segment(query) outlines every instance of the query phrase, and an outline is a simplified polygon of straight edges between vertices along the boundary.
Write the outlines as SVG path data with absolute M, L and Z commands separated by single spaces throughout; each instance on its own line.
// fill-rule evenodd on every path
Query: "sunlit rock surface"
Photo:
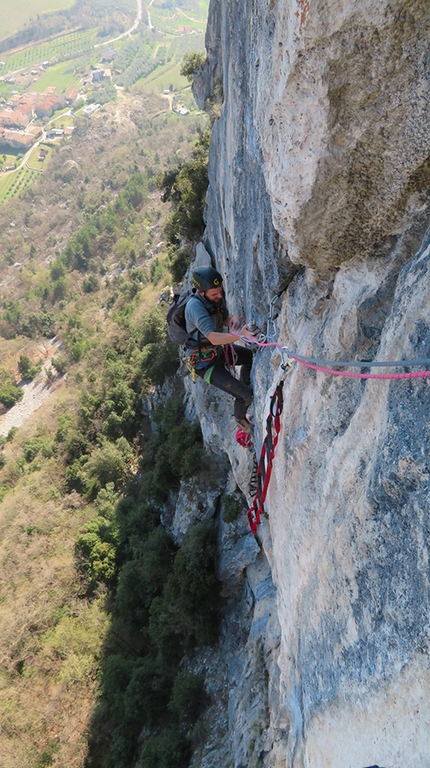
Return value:
M 205 245 L 226 277 L 228 306 L 266 329 L 271 300 L 279 294 L 276 339 L 299 354 L 330 360 L 413 360 L 430 357 L 430 236 L 426 233 L 429 223 L 429 5 L 421 1 L 347 0 L 259 0 L 246 6 L 232 0 L 212 0 L 207 38 L 208 60 L 195 79 L 196 96 L 216 117 L 212 136 Z M 427 768 L 430 764 L 429 567 L 430 379 L 376 381 L 329 376 L 298 365 L 284 375 L 278 351 L 268 350 L 256 354 L 253 377 L 256 451 L 260 449 L 269 399 L 277 382 L 285 377 L 282 428 L 267 504 L 269 518 L 258 530 L 259 555 L 246 542 L 246 526 L 237 525 L 228 542 L 222 531 L 221 575 L 231 587 L 244 562 L 242 609 L 227 615 L 221 647 L 225 652 L 223 715 L 214 711 L 214 735 L 198 765 L 334 768 Z M 237 482 L 246 496 L 250 458 L 235 443 L 230 399 L 200 382 L 188 385 L 191 406 L 199 416 L 207 443 L 227 453 Z M 229 577 L 229 559 L 236 546 L 240 555 Z

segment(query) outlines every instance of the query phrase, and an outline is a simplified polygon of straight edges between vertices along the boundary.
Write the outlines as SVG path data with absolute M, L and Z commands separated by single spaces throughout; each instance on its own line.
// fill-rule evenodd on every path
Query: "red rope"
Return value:
M 251 507 L 248 511 L 248 518 L 252 534 L 256 535 L 258 526 L 261 521 L 261 515 L 265 513 L 264 507 L 272 472 L 272 467 L 281 426 L 280 421 L 283 405 L 283 399 L 282 394 L 283 382 L 280 383 L 271 398 L 269 413 L 266 422 L 266 434 L 261 451 L 257 469 L 257 490 Z M 272 423 L 274 428 L 274 435 L 272 429 Z

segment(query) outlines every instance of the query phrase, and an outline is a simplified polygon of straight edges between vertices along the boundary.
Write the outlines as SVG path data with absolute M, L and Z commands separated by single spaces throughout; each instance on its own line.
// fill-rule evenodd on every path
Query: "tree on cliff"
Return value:
M 188 79 L 189 82 L 191 82 L 197 69 L 201 67 L 205 60 L 205 53 L 201 51 L 192 51 L 184 54 L 180 70 L 180 74 Z

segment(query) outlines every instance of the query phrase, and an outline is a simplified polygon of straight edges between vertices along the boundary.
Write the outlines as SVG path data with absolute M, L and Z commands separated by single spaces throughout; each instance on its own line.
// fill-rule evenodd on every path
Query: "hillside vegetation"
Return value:
M 21 198 L 0 207 L 0 224 L 3 234 L 0 326 L 4 380 L 14 387 L 23 374 L 32 377 L 40 363 L 40 342 L 57 334 L 63 346 L 54 358 L 53 394 L 42 409 L 4 439 L 0 459 L 0 515 L 2 574 L 0 583 L 1 671 L 0 706 L 4 714 L 0 745 L 4 768 L 55 766 L 131 766 L 136 758 L 144 765 L 185 766 L 200 732 L 194 727 L 205 701 L 202 678 L 180 668 L 181 659 L 199 644 L 213 642 L 217 635 L 219 589 L 214 574 L 215 542 L 210 523 L 192 529 L 179 550 L 160 524 L 161 509 L 182 480 L 208 473 L 199 428 L 185 420 L 180 387 L 175 385 L 176 396 L 160 402 L 154 413 L 155 433 L 142 410 L 142 397 L 151 400 L 155 388 L 177 369 L 177 349 L 166 340 L 164 312 L 156 303 L 161 290 L 171 282 L 171 266 L 179 278 L 185 266 L 179 240 L 189 235 L 191 251 L 198 234 L 194 221 L 198 196 L 201 218 L 205 187 L 201 179 L 197 197 L 189 194 L 195 168 L 200 179 L 207 160 L 206 119 L 197 115 L 186 128 L 177 115 L 161 111 L 159 98 L 122 93 L 119 103 L 109 104 L 90 121 L 80 121 L 72 141 L 57 148 L 52 155 L 50 179 L 42 176 Z M 162 202 L 160 186 L 169 175 L 176 182 L 175 209 Z M 143 727 L 146 736 L 140 757 L 136 744 Z

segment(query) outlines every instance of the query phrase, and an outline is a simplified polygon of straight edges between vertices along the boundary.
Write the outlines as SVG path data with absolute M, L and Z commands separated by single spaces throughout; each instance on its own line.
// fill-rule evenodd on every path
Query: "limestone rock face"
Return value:
M 258 0 L 245 6 L 233 0 L 212 0 L 207 40 L 208 58 L 195 83 L 196 97 L 211 110 L 223 98 L 212 132 L 205 246 L 225 276 L 228 306 L 266 329 L 272 298 L 279 296 L 276 323 L 269 322 L 269 332 L 281 344 L 302 355 L 329 360 L 413 360 L 430 358 L 429 129 L 429 5 L 420 0 Z M 226 618 L 225 640 L 243 660 L 225 671 L 225 706 L 229 713 L 198 765 L 356 768 L 377 765 L 387 768 L 427 768 L 430 764 L 430 587 L 429 548 L 430 514 L 430 379 L 391 380 L 338 377 L 297 365 L 285 374 L 279 349 L 257 351 L 253 371 L 256 451 L 260 449 L 269 399 L 278 380 L 285 378 L 282 426 L 267 503 L 269 518 L 258 530 L 259 553 L 242 541 L 222 537 L 221 576 L 230 587 L 243 565 L 254 606 L 239 634 L 232 615 Z M 230 398 L 199 382 L 189 387 L 190 406 L 200 417 L 205 439 L 215 450 L 227 452 L 237 483 L 247 495 L 248 458 L 235 443 Z M 257 580 L 268 584 L 263 565 L 270 569 L 271 621 L 278 634 L 257 621 L 260 599 Z M 264 672 L 253 700 L 245 681 L 259 670 Z M 229 573 L 229 558 L 238 546 L 235 567 Z

